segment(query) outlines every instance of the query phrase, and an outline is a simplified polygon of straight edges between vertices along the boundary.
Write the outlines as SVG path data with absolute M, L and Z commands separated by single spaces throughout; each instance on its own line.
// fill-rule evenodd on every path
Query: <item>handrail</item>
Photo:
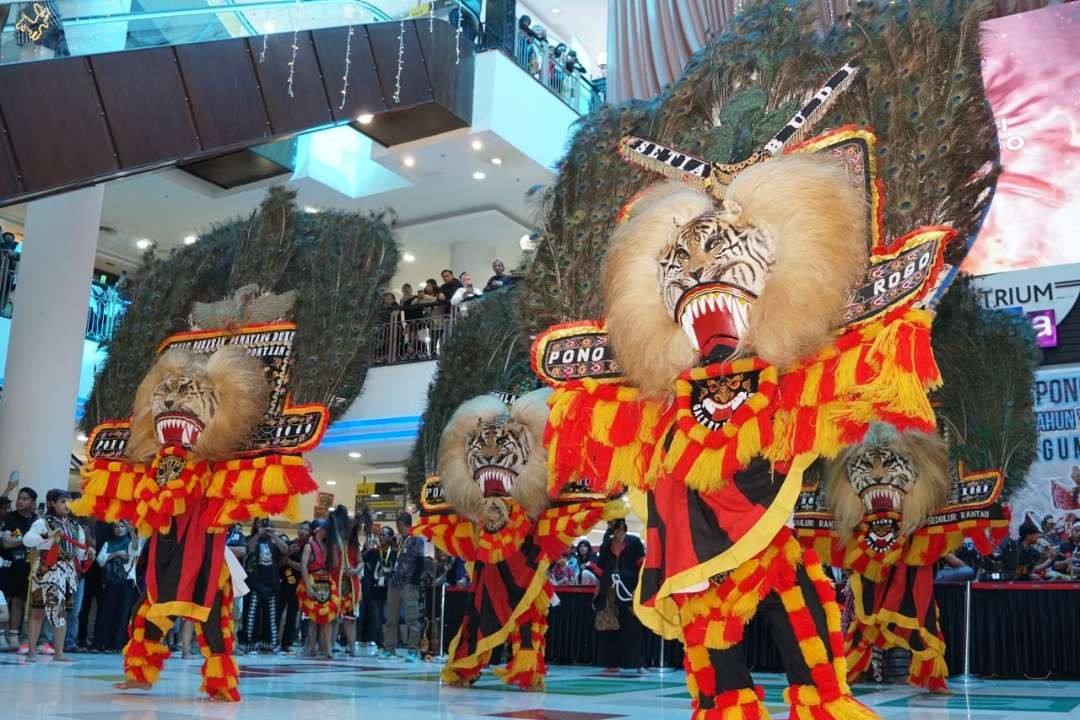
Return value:
M 604 93 L 581 72 L 580 66 L 573 69 L 568 68 L 564 57 L 556 57 L 554 48 L 544 39 L 522 31 L 519 27 L 516 33 L 514 59 L 517 64 L 579 114 L 587 114 L 604 103 Z
M 255 10 L 290 9 L 298 5 L 353 5 L 371 13 L 375 21 L 392 21 L 393 17 L 369 2 L 362 0 L 263 0 L 258 2 L 242 3 L 232 2 L 228 5 L 214 6 L 202 6 L 153 11 L 143 11 L 113 14 L 91 15 L 73 18 L 63 17 L 64 27 L 72 27 L 81 25 L 130 21 L 136 21 L 233 12 L 245 12 Z
M 9 51 L 4 64 L 39 61 L 72 54 L 81 55 L 154 46 L 174 46 L 230 37 L 255 37 L 272 32 L 275 24 L 286 30 L 308 30 L 330 25 L 388 22 L 398 19 L 368 0 L 256 0 L 252 2 L 225 1 L 222 5 L 185 6 L 167 9 L 116 13 L 100 12 L 51 18 L 56 9 L 43 4 L 29 23 L 36 23 L 41 16 L 41 36 L 17 32 L 18 23 L 27 22 L 27 8 L 14 4 L 5 13 L 0 5 L 0 18 L 7 18 L 0 28 L 0 46 Z M 87 29 L 101 27 L 105 36 L 115 35 L 112 26 L 125 30 L 118 47 L 86 42 Z M 181 19 L 169 27 L 125 28 L 124 24 Z M 66 32 L 73 28 L 81 28 L 79 48 L 73 54 Z M 52 56 L 39 51 L 52 49 Z M 263 17 L 251 17 L 252 12 Z M 275 15 L 267 20 L 267 14 Z
M 120 321 L 130 302 L 124 298 L 117 287 L 94 281 L 89 286 L 87 317 L 84 334 L 85 339 L 100 343 L 111 339 L 119 325 Z M 11 318 L 15 308 L 18 273 L 19 254 L 7 249 L 0 249 L 0 317 Z
M 403 310 L 394 308 L 389 317 L 375 324 L 371 365 L 379 366 L 436 360 L 452 332 L 456 320 L 468 311 L 467 304 L 452 307 L 442 302 L 421 306 L 417 305 Z

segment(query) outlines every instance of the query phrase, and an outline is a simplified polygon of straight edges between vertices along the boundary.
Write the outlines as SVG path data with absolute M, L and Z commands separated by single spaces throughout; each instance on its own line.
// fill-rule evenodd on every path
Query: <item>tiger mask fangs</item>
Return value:
M 142 462 L 151 459 L 163 445 L 180 445 L 190 450 L 201 459 L 215 461 L 233 456 L 249 438 L 265 414 L 269 400 L 269 388 L 261 362 L 250 356 L 244 347 L 227 345 L 208 355 L 175 349 L 167 351 L 155 362 L 137 390 L 134 403 L 130 438 L 124 451 L 131 460 Z
M 548 411 L 546 402 L 550 391 L 545 389 L 532 392 L 520 397 L 509 407 L 493 395 L 477 396 L 459 406 L 447 424 L 440 441 L 438 461 L 438 472 L 448 501 L 460 513 L 473 520 L 490 519 L 492 507 L 502 499 L 518 501 L 530 517 L 535 518 L 548 507 L 546 457 L 543 448 L 543 434 Z
M 653 184 L 625 208 L 625 220 L 614 232 L 604 267 L 605 320 L 622 368 L 632 383 L 651 396 L 670 396 L 676 376 L 695 365 L 753 354 L 784 369 L 828 343 L 843 321 L 844 304 L 868 260 L 865 202 L 838 162 L 825 156 L 793 155 L 762 162 L 738 174 L 720 201 L 677 180 Z

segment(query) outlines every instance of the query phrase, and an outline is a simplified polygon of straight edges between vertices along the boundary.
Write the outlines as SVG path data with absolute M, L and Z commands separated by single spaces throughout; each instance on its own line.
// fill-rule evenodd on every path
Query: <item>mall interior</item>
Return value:
M 1080 719 L 1080 133 L 1080 3 L 1039 0 L 38 0 L 0 5 L 0 681 L 10 718 L 152 720 L 322 717 L 759 720 Z

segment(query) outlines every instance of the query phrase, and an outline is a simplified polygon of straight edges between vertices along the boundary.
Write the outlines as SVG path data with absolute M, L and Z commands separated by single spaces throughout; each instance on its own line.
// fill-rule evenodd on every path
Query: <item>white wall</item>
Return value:
M 477 55 L 476 62 L 472 132 L 490 130 L 546 168 L 553 170 L 563 155 L 572 125 L 580 118 L 575 112 L 521 68 L 509 57 L 500 52 L 487 52 Z

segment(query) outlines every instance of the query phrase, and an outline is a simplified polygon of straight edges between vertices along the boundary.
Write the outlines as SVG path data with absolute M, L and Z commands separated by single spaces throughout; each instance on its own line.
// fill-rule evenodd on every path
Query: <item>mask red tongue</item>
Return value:
M 711 360 L 721 359 L 730 355 L 735 351 L 739 341 L 736 330 L 734 318 L 730 312 L 726 310 L 717 309 L 709 311 L 693 320 L 693 329 L 701 356 Z
M 894 510 L 892 499 L 886 496 L 879 496 L 871 499 L 871 507 L 874 512 L 889 512 Z
M 484 493 L 485 497 L 503 497 L 507 496 L 504 484 L 501 479 L 495 478 L 489 478 L 485 480 L 484 489 Z

